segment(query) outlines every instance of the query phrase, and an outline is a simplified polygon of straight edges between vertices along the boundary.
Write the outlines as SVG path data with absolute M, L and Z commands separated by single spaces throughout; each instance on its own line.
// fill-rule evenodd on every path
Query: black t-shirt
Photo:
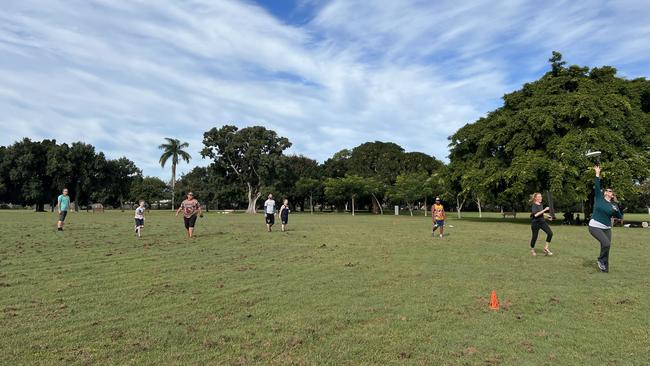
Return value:
M 540 212 L 544 209 L 542 205 L 540 204 L 534 204 L 533 202 L 531 210 L 531 215 L 530 215 L 533 222 L 543 222 L 544 220 L 544 216 L 543 214 L 536 217 L 535 215 Z

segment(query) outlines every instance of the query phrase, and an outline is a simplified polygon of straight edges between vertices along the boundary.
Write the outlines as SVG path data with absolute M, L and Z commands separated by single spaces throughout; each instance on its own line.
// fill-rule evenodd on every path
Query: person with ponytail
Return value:
M 594 189 L 594 200 L 592 218 L 588 224 L 590 234 L 600 243 L 600 254 L 597 260 L 597 266 L 600 271 L 605 273 L 609 272 L 609 254 L 611 243 L 612 218 L 623 219 L 623 212 L 619 205 L 615 195 L 611 188 L 607 188 L 601 192 L 601 167 L 598 165 L 594 167 L 595 174 Z
M 549 256 L 553 255 L 549 248 L 553 236 L 553 232 L 546 221 L 545 213 L 551 209 L 549 207 L 543 208 L 542 203 L 542 193 L 536 192 L 531 195 L 530 200 L 532 204 L 530 218 L 531 216 L 531 225 L 532 235 L 530 243 L 531 251 L 531 256 L 536 256 L 535 245 L 538 237 L 539 229 L 543 230 L 547 234 L 545 245 L 543 250 L 545 254 Z

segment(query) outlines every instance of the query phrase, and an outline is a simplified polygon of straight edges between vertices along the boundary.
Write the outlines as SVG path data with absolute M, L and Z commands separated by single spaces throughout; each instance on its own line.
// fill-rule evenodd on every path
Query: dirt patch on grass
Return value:
M 525 351 L 529 353 L 533 353 L 535 352 L 533 344 L 529 341 L 525 341 L 521 342 L 521 344 L 522 348 L 523 347 Z
M 460 351 L 454 352 L 453 355 L 457 357 L 466 357 L 471 356 L 478 353 L 479 352 L 478 349 L 472 346 L 469 346 Z
M 295 348 L 301 346 L 303 343 L 302 339 L 294 335 L 295 336 L 290 337 L 288 341 L 287 340 L 287 345 L 291 348 Z
M 404 360 L 406 359 L 410 359 L 412 357 L 412 353 L 408 352 L 405 352 L 403 351 L 398 354 L 398 359 Z

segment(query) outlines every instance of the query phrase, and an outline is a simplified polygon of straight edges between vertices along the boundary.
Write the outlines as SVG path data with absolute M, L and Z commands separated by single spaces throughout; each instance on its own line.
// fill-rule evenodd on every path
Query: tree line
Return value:
M 560 53 L 554 52 L 550 60 L 550 70 L 540 78 L 503 97 L 505 104 L 476 121 L 461 128 L 450 137 L 449 164 L 421 152 L 407 152 L 396 143 L 375 141 L 339 151 L 322 163 L 304 156 L 284 154 L 292 142 L 261 125 L 241 128 L 231 125 L 213 128 L 203 134 L 202 158 L 212 160 L 208 166 L 195 167 L 179 178 L 175 177 L 177 163 L 190 161 L 186 143 L 169 137 L 161 146 L 161 165 L 171 162 L 172 178 L 168 183 L 156 177 L 144 177 L 135 164 L 125 157 L 112 161 L 86 143 L 58 144 L 53 140 L 33 141 L 26 139 L 0 149 L 0 201 L 44 208 L 45 203 L 53 203 L 61 188 L 67 185 L 77 206 L 96 202 L 119 207 L 126 201 L 145 200 L 150 203 L 165 200 L 179 202 L 186 191 L 192 190 L 207 208 L 257 210 L 261 197 L 272 191 L 276 197 L 287 198 L 295 210 L 366 210 L 378 214 L 393 204 L 403 205 L 411 212 L 439 196 L 460 213 L 462 208 L 522 210 L 527 206 L 528 195 L 533 192 L 551 192 L 559 209 L 588 211 L 592 193 L 590 162 L 585 156 L 587 150 L 602 150 L 605 183 L 614 187 L 630 210 L 650 207 L 650 82 L 643 78 L 630 80 L 617 76 L 614 67 L 589 68 L 565 64 Z

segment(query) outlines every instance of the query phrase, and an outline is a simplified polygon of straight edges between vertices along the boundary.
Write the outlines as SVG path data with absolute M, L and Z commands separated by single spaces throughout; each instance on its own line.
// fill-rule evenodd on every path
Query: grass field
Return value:
M 430 237 L 430 218 L 333 214 L 293 214 L 289 232 L 266 233 L 262 216 L 208 214 L 198 222 L 195 240 L 185 240 L 182 220 L 165 211 L 149 213 L 143 239 L 136 238 L 132 230 L 132 212 L 70 213 L 66 232 L 55 232 L 55 214 L 0 210 L 0 363 L 8 365 L 59 364 L 234 364 L 309 364 L 353 365 L 366 364 L 477 365 L 650 365 L 650 230 L 614 228 L 610 274 L 597 273 L 595 262 L 599 247 L 583 227 L 554 226 L 554 257 L 530 257 L 528 245 L 530 230 L 526 220 L 449 220 L 448 237 L 435 240 Z M 497 312 L 487 309 L 491 290 L 496 290 L 503 307 Z

